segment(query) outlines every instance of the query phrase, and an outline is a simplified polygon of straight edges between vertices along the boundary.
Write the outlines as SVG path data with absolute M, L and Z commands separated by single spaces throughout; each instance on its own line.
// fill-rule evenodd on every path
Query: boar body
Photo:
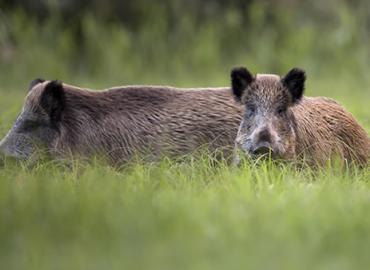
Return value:
M 112 88 L 102 91 L 93 91 L 72 86 L 55 81 L 47 81 L 39 80 L 32 83 L 22 111 L 13 127 L 1 142 L 0 147 L 3 153 L 24 160 L 36 155 L 41 148 L 53 157 L 66 157 L 70 155 L 81 157 L 90 157 L 94 155 L 101 155 L 107 157 L 111 163 L 118 163 L 129 160 L 136 155 L 144 155 L 155 159 L 163 155 L 178 156 L 188 154 L 204 146 L 211 152 L 219 149 L 228 154 L 233 144 L 241 117 L 242 107 L 235 102 L 229 88 L 180 89 L 162 86 L 129 86 Z

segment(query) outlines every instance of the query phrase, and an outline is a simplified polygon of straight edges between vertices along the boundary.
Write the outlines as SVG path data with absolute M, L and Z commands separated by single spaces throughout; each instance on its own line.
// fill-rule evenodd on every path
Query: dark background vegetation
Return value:
M 169 0 L 157 1 L 137 0 L 133 1 L 39 0 L 0 0 L 0 77 L 3 84 L 18 81 L 27 81 L 36 76 L 63 79 L 72 82 L 84 80 L 102 82 L 98 85 L 137 83 L 172 83 L 184 85 L 201 85 L 226 83 L 230 68 L 235 65 L 246 65 L 256 72 L 281 73 L 293 66 L 305 67 L 312 76 L 355 76 L 360 80 L 368 78 L 370 54 L 369 46 L 370 36 L 370 1 L 329 0 L 325 1 L 263 0 L 233 0 L 229 1 L 213 0 L 199 1 Z

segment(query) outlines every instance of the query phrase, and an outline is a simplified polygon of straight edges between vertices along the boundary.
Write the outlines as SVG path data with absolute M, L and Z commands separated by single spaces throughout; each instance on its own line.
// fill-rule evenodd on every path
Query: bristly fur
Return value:
M 235 101 L 229 88 L 182 89 L 160 86 L 132 86 L 112 88 L 104 91 L 91 91 L 64 84 L 60 87 L 60 83 L 54 81 L 44 83 L 42 87 L 35 88 L 32 94 L 28 96 L 26 102 L 35 112 L 40 105 L 50 113 L 60 115 L 51 120 L 58 123 L 59 130 L 57 138 L 52 142 L 49 150 L 58 154 L 69 153 L 84 156 L 99 154 L 107 155 L 113 164 L 130 159 L 136 154 L 144 154 L 155 158 L 162 155 L 177 156 L 187 154 L 206 145 L 211 152 L 218 149 L 223 150 L 226 156 L 231 156 L 235 138 L 242 114 L 242 106 Z

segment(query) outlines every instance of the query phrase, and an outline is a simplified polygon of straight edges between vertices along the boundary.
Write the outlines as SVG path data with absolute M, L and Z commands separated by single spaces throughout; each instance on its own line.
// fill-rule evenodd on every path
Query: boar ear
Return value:
M 304 85 L 306 78 L 305 71 L 301 69 L 297 68 L 292 68 L 282 80 L 283 85 L 288 89 L 292 97 L 292 99 L 293 103 L 297 102 L 302 98 L 304 90 Z
M 51 120 L 55 122 L 60 120 L 62 111 L 63 111 L 65 104 L 65 95 L 62 83 L 58 81 L 55 80 L 50 82 L 46 85 L 44 90 L 41 96 L 40 102 L 41 106 L 51 118 Z
M 32 81 L 31 82 L 29 86 L 28 91 L 31 91 L 37 84 L 42 83 L 46 80 L 39 78 L 37 78 Z
M 247 86 L 254 81 L 254 78 L 252 74 L 247 69 L 243 67 L 238 67 L 240 68 L 234 68 L 231 72 L 231 76 L 232 90 L 234 97 L 235 95 L 236 100 L 240 101 L 243 93 Z

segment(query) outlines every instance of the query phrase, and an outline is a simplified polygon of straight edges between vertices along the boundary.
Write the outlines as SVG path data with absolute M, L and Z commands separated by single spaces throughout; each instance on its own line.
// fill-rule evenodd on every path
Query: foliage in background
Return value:
M 11 84 L 15 81 L 27 81 L 36 76 L 59 78 L 69 81 L 94 80 L 120 84 L 149 82 L 158 83 L 181 83 L 190 82 L 205 85 L 211 83 L 217 85 L 227 81 L 229 69 L 235 65 L 248 65 L 252 70 L 274 73 L 286 72 L 293 65 L 305 67 L 311 76 L 355 76 L 359 80 L 368 80 L 370 52 L 368 48 L 370 28 L 369 16 L 370 12 L 368 1 L 291 1 L 287 0 L 271 1 L 162 1 L 158 3 L 142 0 L 138 1 L 93 1 L 88 4 L 84 1 L 4 1 L 0 19 L 0 78 L 3 83 Z

